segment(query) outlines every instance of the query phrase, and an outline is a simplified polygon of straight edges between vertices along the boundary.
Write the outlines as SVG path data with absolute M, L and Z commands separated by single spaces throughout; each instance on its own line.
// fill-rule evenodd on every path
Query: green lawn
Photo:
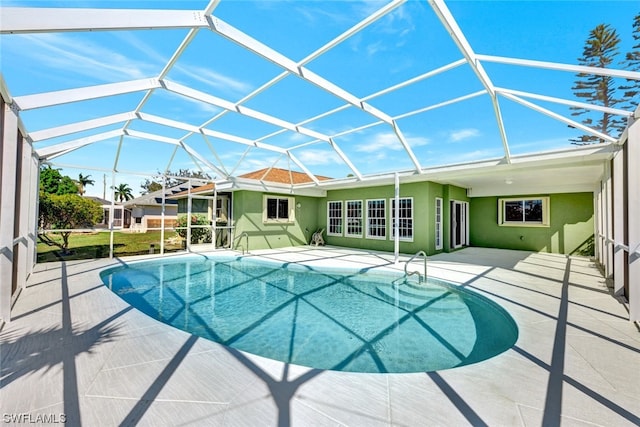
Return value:
M 37 262 L 41 263 L 54 261 L 102 258 L 109 257 L 110 232 L 96 232 L 94 233 L 73 233 L 69 238 L 69 255 L 63 256 L 59 247 L 38 241 L 37 250 Z M 124 256 L 146 254 L 150 253 L 150 245 L 155 244 L 155 253 L 159 253 L 160 247 L 160 231 L 151 231 L 146 233 L 134 233 L 114 232 L 114 256 Z M 183 249 L 180 244 L 167 244 L 166 239 L 174 238 L 177 234 L 173 231 L 165 231 L 165 252 L 173 252 Z M 48 238 L 61 243 L 62 239 L 60 235 L 52 233 L 47 233 Z

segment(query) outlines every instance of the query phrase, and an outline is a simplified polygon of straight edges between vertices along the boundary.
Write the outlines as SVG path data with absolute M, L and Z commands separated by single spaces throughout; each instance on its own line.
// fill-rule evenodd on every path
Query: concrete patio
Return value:
M 237 351 L 162 324 L 133 309 L 101 283 L 99 273 L 103 268 L 131 261 L 127 259 L 64 262 L 37 265 L 12 312 L 13 319 L 0 332 L 2 422 L 8 424 L 66 421 L 67 425 L 105 426 L 122 425 L 308 426 L 312 425 L 385 426 L 450 425 L 531 426 L 577 425 L 627 426 L 640 425 L 640 333 L 635 323 L 629 322 L 625 306 L 613 296 L 593 262 L 587 258 L 494 249 L 468 248 L 457 252 L 429 258 L 429 275 L 460 284 L 487 297 L 504 307 L 519 325 L 519 339 L 514 347 L 498 356 L 474 365 L 436 372 L 409 374 L 359 374 L 319 370 L 290 365 Z M 319 248 L 306 246 L 279 250 L 252 251 L 251 256 L 318 266 L 377 266 L 394 269 L 392 254 L 333 247 Z

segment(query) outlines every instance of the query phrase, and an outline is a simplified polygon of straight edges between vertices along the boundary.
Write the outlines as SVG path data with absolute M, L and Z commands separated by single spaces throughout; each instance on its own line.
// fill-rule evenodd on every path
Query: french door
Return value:
M 468 226 L 468 220 L 469 206 L 468 202 L 464 202 L 453 200 L 449 203 L 451 207 L 450 212 L 450 248 L 459 248 L 468 245 L 468 237 L 469 233 Z

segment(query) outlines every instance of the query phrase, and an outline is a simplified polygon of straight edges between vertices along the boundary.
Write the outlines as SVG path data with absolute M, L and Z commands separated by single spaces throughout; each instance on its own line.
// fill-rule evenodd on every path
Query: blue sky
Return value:
M 1 69 L 11 95 L 16 96 L 137 79 L 156 77 L 184 38 L 187 30 L 109 32 L 3 35 L 0 40 L 2 50 Z M 476 53 L 508 57 L 577 64 L 590 30 L 600 23 L 609 23 L 621 36 L 619 60 L 631 47 L 632 19 L 640 10 L 638 1 L 448 1 L 448 7 Z M 462 58 L 459 51 L 426 1 L 410 1 L 304 66 L 361 99 L 382 90 Z M 298 62 L 387 3 L 374 1 L 222 1 L 213 15 L 291 59 Z M 504 153 L 490 99 L 484 94 L 455 104 L 396 120 L 422 167 L 501 157 Z M 235 103 L 283 71 L 280 67 L 207 30 L 201 30 L 168 74 L 166 79 Z M 375 123 L 378 119 L 352 106 L 335 114 L 304 125 L 308 128 L 332 137 L 363 175 L 413 167 L 390 126 L 381 123 L 349 134 L 350 130 Z M 313 173 L 337 178 L 352 172 L 327 143 L 288 131 L 266 138 L 280 128 L 236 113 L 227 113 L 206 128 L 285 148 L 298 147 L 291 151 Z M 291 74 L 243 105 L 294 124 L 346 104 L 343 100 Z M 367 102 L 393 117 L 479 91 L 483 88 L 467 64 Z M 512 155 L 570 147 L 568 139 L 581 134 L 566 125 L 506 99 L 499 100 Z M 22 118 L 29 132 L 134 110 L 143 97 L 142 91 L 130 94 L 22 112 Z M 300 169 L 278 153 L 253 148 L 245 155 L 246 146 L 216 138 L 194 135 L 184 140 L 213 163 L 237 174 L 271 166 Z M 575 100 L 571 89 L 576 75 L 569 73 L 487 63 L 483 64 L 495 86 Z M 180 151 L 172 158 L 173 146 L 125 137 L 118 161 L 117 170 L 151 172 L 164 169 L 194 168 L 192 160 Z M 198 126 L 220 113 L 220 108 L 158 89 L 141 111 Z M 84 166 L 88 169 L 64 169 L 71 177 L 89 173 L 98 181 L 88 192 L 102 195 L 102 173 L 87 168 L 113 168 L 119 139 L 114 138 L 77 150 L 55 160 L 61 164 Z M 207 1 L 28 1 L 3 0 L 3 6 L 204 9 Z M 130 129 L 177 138 L 185 137 L 185 131 L 138 120 L 130 124 Z M 92 131 L 36 143 L 37 148 L 123 127 L 121 123 Z M 117 182 L 128 182 L 137 194 L 142 177 L 117 175 Z M 539 105 L 564 115 L 570 115 L 567 106 L 536 101 Z

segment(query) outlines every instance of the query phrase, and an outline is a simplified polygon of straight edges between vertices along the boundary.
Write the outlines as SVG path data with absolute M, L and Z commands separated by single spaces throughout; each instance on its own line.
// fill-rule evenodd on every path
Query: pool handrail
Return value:
M 246 239 L 246 249 L 247 255 L 249 252 L 249 236 L 247 232 L 244 232 L 239 236 L 238 240 L 239 244 L 241 240 L 244 236 Z M 237 245 L 236 248 L 239 246 L 242 248 L 242 255 L 245 255 L 245 246 L 239 245 Z
M 416 257 L 421 256 L 423 257 L 424 267 L 424 281 L 427 282 L 427 254 L 422 249 L 415 254 L 405 263 L 404 270 L 406 276 L 410 276 L 415 274 L 418 275 L 419 282 L 422 282 L 422 276 L 420 272 L 416 270 L 411 272 L 407 271 L 409 265 Z

